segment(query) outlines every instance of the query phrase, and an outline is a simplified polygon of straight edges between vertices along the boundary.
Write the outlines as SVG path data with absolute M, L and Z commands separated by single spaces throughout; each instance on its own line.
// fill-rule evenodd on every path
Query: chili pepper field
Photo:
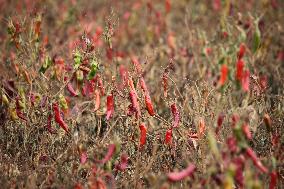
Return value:
M 0 188 L 100 189 L 135 188 L 171 189 L 178 188 L 209 189 L 213 188 L 238 189 L 284 189 L 284 10 L 284 0 L 130 0 L 126 1 L 112 0 L 81 1 L 77 0 L 44 0 L 40 1 L 24 0 L 0 0 Z

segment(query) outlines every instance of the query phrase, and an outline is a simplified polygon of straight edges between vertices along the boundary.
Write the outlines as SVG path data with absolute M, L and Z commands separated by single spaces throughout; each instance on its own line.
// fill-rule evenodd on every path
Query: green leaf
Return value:
M 98 63 L 94 58 L 91 63 L 91 69 L 88 75 L 88 80 L 89 80 L 93 79 L 97 72 L 99 68 L 99 64 Z
M 44 61 L 44 62 L 39 71 L 39 72 L 44 74 L 49 67 L 51 66 L 52 62 L 51 58 L 48 56 L 47 56 Z
M 256 24 L 256 29 L 253 36 L 253 53 L 254 53 L 259 49 L 261 41 L 261 33 L 258 27 L 258 24 Z
M 78 50 L 76 50 L 74 56 L 74 68 L 75 70 L 78 69 L 82 61 L 82 56 Z

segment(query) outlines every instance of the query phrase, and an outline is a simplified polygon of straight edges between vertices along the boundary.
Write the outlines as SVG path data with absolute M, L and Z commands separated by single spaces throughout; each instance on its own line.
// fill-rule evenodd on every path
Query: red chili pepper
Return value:
M 277 185 L 277 178 L 278 176 L 276 171 L 275 170 L 271 172 L 270 175 L 270 180 L 269 189 L 275 189 Z
M 49 133 L 54 134 L 55 132 L 54 128 L 53 130 L 51 126 L 52 115 L 50 113 L 47 120 L 47 131 L 48 129 Z
M 85 151 L 84 150 L 81 154 L 80 158 L 80 162 L 81 164 L 85 164 L 88 158 L 87 152 Z
M 191 176 L 194 172 L 196 170 L 196 166 L 193 164 L 189 164 L 187 168 L 179 172 L 172 172 L 167 174 L 167 175 L 169 181 L 174 182 L 182 180 L 188 176 Z
M 144 79 L 143 78 L 142 76 L 140 79 L 140 84 L 142 89 L 144 93 L 148 93 L 148 90 Z
M 166 13 L 169 13 L 171 10 L 171 4 L 170 0 L 165 0 L 165 7 Z
M 129 94 L 132 105 L 132 106 L 134 109 L 136 113 L 136 117 L 140 117 L 141 115 L 140 107 L 137 99 L 137 96 L 134 90 L 131 90 Z
M 152 102 L 151 103 L 151 99 L 149 95 L 150 94 L 146 94 L 145 99 L 146 108 L 148 112 L 151 116 L 154 116 L 155 114 Z
M 154 116 L 155 114 L 152 102 L 151 101 L 151 100 L 146 84 L 143 78 L 141 76 L 140 80 L 140 84 L 142 89 L 144 93 L 145 99 L 146 108 L 148 112 L 151 116 Z
M 200 119 L 198 125 L 198 137 L 200 138 L 204 135 L 206 127 L 205 128 L 205 123 L 204 119 Z
M 168 85 L 168 76 L 169 72 L 165 71 L 163 74 L 162 78 L 162 82 L 164 93 L 164 97 L 167 97 Z
M 171 111 L 173 115 L 174 119 L 172 128 L 173 127 L 174 128 L 178 127 L 180 119 L 180 114 L 175 103 L 171 105 Z
M 267 114 L 265 114 L 263 118 L 263 120 L 265 124 L 268 131 L 271 131 L 272 129 L 272 122 L 270 116 Z
M 104 158 L 102 160 L 98 161 L 103 164 L 110 160 L 114 153 L 116 149 L 116 148 L 115 144 L 110 144 L 108 147 L 108 151 Z
M 128 155 L 124 153 L 124 154 L 121 155 L 120 159 L 120 163 L 116 164 L 115 167 L 117 170 L 122 171 L 123 171 L 127 168 L 128 164 Z
M 100 94 L 98 90 L 96 88 L 95 93 L 95 106 L 94 111 L 97 111 L 99 109 L 100 105 Z
M 171 128 L 167 130 L 165 136 L 165 144 L 170 144 L 172 141 L 172 128 Z
M 55 120 L 59 125 L 59 126 L 65 130 L 65 132 L 69 133 L 67 132 L 69 132 L 68 126 L 64 121 L 61 115 L 59 105 L 58 107 L 58 102 L 57 104 L 56 102 L 52 104 L 53 112 L 54 112 Z
M 249 81 L 250 77 L 250 73 L 249 70 L 245 70 L 243 74 L 242 81 L 242 87 L 243 91 L 248 92 L 249 91 L 249 87 L 250 79 Z
M 240 60 L 237 61 L 236 70 L 236 76 L 235 76 L 237 81 L 241 82 L 243 77 L 244 62 L 244 61 L 240 59 Z
M 238 55 L 238 60 L 242 59 L 245 53 L 246 49 L 246 47 L 244 43 L 241 43 L 239 48 Z
M 67 89 L 71 95 L 71 96 L 76 97 L 74 96 L 78 96 L 77 92 L 75 91 L 71 83 L 69 82 L 67 85 Z
M 137 73 L 140 75 L 142 72 L 142 68 L 137 58 L 138 57 L 132 56 L 131 59 L 131 61 L 133 64 Z
M 250 133 L 249 125 L 246 123 L 245 122 L 242 126 L 242 130 L 245 135 L 247 139 L 251 140 L 252 138 L 251 131 Z
M 146 139 L 147 129 L 145 125 L 143 124 L 142 124 L 139 126 L 140 130 L 140 147 L 142 148 L 146 143 Z
M 221 127 L 224 120 L 225 116 L 222 112 L 218 117 L 217 122 L 217 126 L 215 131 L 216 135 L 218 135 L 220 130 L 221 130 Z
M 263 165 L 255 153 L 251 148 L 247 148 L 246 151 L 247 156 L 252 159 L 253 163 L 260 171 L 264 173 L 268 173 L 268 169 L 265 167 Z
M 223 64 L 221 68 L 221 74 L 219 82 L 221 86 L 223 86 L 227 80 L 228 72 L 228 68 L 226 64 Z
M 99 88 L 102 96 L 104 96 L 105 92 L 105 91 L 102 80 L 99 74 L 97 78 L 98 86 Z
M 114 112 L 114 101 L 113 94 L 109 94 L 111 95 L 107 96 L 107 110 L 106 115 L 107 113 L 106 117 L 106 120 L 109 120 L 112 116 Z

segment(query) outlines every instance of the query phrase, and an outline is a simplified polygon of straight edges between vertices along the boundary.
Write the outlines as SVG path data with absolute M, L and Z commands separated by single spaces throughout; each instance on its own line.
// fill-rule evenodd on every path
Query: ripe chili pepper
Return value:
M 242 59 L 245 53 L 246 49 L 246 47 L 244 43 L 241 43 L 239 49 L 238 53 L 237 57 L 238 55 L 238 60 Z
M 238 60 L 236 66 L 236 76 L 235 76 L 237 81 L 241 82 L 243 77 L 244 62 L 243 60 Z
M 116 164 L 115 167 L 117 170 L 122 171 L 123 171 L 127 168 L 128 164 L 128 155 L 124 153 L 123 153 L 120 158 L 120 163 Z
M 246 123 L 245 122 L 242 126 L 242 130 L 248 140 L 251 140 L 252 138 L 251 131 L 250 133 L 249 125 Z
M 278 176 L 276 171 L 275 170 L 271 172 L 270 175 L 270 180 L 269 189 L 275 189 L 277 185 L 277 178 Z
M 143 124 L 142 124 L 139 126 L 140 130 L 140 147 L 142 148 L 146 143 L 146 139 L 147 129 L 145 125 Z
M 249 87 L 250 79 L 249 81 L 250 77 L 250 74 L 249 70 L 245 70 L 242 77 L 242 87 L 243 91 L 248 92 L 249 91 Z
M 221 74 L 219 82 L 219 83 L 222 87 L 225 83 L 227 79 L 228 73 L 228 68 L 226 64 L 223 64 L 221 68 Z
M 175 103 L 174 102 L 171 106 L 171 111 L 173 115 L 174 119 L 172 128 L 173 127 L 174 128 L 178 127 L 180 119 L 180 114 Z
M 52 104 L 53 112 L 54 112 L 55 120 L 59 125 L 61 128 L 65 130 L 65 132 L 69 133 L 67 132 L 69 132 L 68 126 L 64 121 L 60 112 L 60 110 L 59 106 L 57 102 L 56 102 Z
M 165 144 L 170 144 L 172 141 L 172 128 L 171 128 L 167 130 L 165 136 Z
M 109 120 L 112 116 L 114 112 L 114 101 L 113 94 L 109 94 L 111 95 L 107 96 L 107 110 L 106 115 L 107 113 L 106 117 L 106 120 Z
M 97 111 L 99 109 L 100 105 L 100 94 L 98 90 L 96 88 L 95 93 L 95 106 L 94 111 Z
M 97 78 L 98 86 L 99 88 L 102 96 L 104 96 L 105 92 L 105 91 L 102 80 L 99 74 Z
M 166 13 L 169 13 L 171 10 L 171 4 L 170 0 L 165 0 L 165 7 Z
M 150 94 L 146 94 L 145 99 L 146 108 L 148 112 L 151 116 L 154 116 L 155 114 L 152 102 L 151 103 L 151 99 L 149 95 Z
M 141 76 L 140 80 L 140 84 L 142 89 L 144 93 L 145 99 L 146 108 L 148 112 L 151 116 L 154 116 L 155 114 L 152 102 L 151 101 L 151 100 L 146 84 L 143 78 Z
M 133 64 L 138 75 L 139 73 L 139 76 L 142 72 L 142 68 L 137 58 L 138 57 L 132 56 L 131 59 L 131 61 Z
M 136 117 L 140 117 L 141 115 L 140 107 L 138 101 L 137 96 L 134 90 L 131 90 L 129 94 L 132 105 L 132 106 L 134 109 L 136 113 Z
M 194 172 L 196 170 L 196 166 L 193 164 L 189 164 L 187 168 L 179 172 L 172 172 L 167 174 L 167 175 L 169 181 L 174 182 L 182 180 L 188 176 L 191 176 Z
M 103 159 L 99 161 L 100 163 L 104 164 L 111 159 L 111 158 L 115 152 L 116 148 L 115 144 L 109 144 L 108 148 L 108 152 L 107 153 Z
M 225 116 L 222 112 L 218 117 L 217 122 L 217 126 L 215 131 L 216 135 L 218 135 L 220 130 L 221 130 L 221 127 L 224 120 Z
M 78 96 L 77 92 L 75 91 L 73 87 L 71 82 L 68 82 L 67 87 L 68 92 L 72 95 L 70 96 L 76 97 L 74 96 Z
M 204 119 L 200 119 L 198 125 L 198 136 L 199 138 L 203 136 L 205 132 L 205 128 L 206 130 Z
M 265 124 L 268 131 L 271 131 L 272 129 L 272 122 L 270 116 L 267 114 L 265 114 L 263 118 L 263 120 Z
M 255 153 L 252 149 L 248 147 L 246 150 L 246 153 L 248 157 L 252 159 L 253 163 L 261 172 L 266 173 L 268 172 L 268 169 L 264 166 L 263 165 Z
M 47 120 L 47 131 L 48 129 L 49 133 L 54 134 L 55 132 L 53 128 L 52 130 L 51 124 L 52 116 L 50 113 Z
M 168 76 L 169 72 L 167 71 L 166 70 L 163 74 L 162 78 L 162 82 L 164 93 L 164 97 L 167 97 L 168 85 Z

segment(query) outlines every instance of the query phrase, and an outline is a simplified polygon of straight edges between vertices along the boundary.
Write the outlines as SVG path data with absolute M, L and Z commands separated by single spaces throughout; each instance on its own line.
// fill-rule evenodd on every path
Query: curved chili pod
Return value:
M 142 124 L 139 126 L 140 130 L 140 147 L 143 147 L 146 143 L 146 139 L 147 129 L 145 125 L 143 124 Z
M 173 128 L 174 128 L 178 127 L 180 119 L 180 114 L 175 103 L 171 105 L 171 111 L 173 115 L 174 119 L 173 124 Z
M 109 120 L 112 116 L 114 112 L 114 101 L 113 94 L 109 94 L 111 95 L 107 96 L 107 110 L 106 115 L 107 113 L 106 117 L 106 120 Z
M 247 156 L 252 159 L 253 163 L 261 172 L 266 173 L 268 172 L 268 169 L 264 166 L 263 165 L 255 153 L 251 148 L 247 148 L 246 151 Z
M 59 125 L 61 128 L 65 130 L 65 132 L 69 133 L 67 132 L 69 132 L 68 126 L 64 121 L 61 115 L 59 105 L 58 107 L 58 103 L 53 103 L 52 106 L 55 118 L 55 120 Z
M 196 166 L 193 164 L 189 164 L 187 168 L 179 172 L 172 172 L 167 174 L 167 175 L 169 181 L 174 182 L 182 180 L 188 176 L 191 176 L 194 172 L 196 170 Z
M 165 144 L 170 144 L 172 141 L 172 128 L 171 128 L 167 130 L 165 136 Z

